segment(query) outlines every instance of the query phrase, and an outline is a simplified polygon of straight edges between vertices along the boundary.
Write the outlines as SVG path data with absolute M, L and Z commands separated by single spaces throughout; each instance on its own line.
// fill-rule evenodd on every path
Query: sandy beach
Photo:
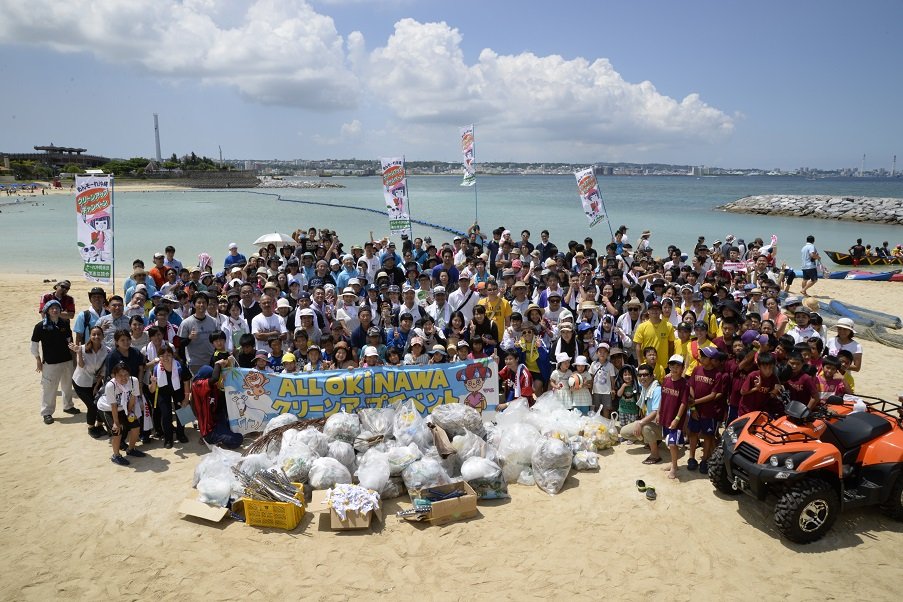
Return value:
M 461 599 L 638 598 L 747 600 L 789 598 L 800 600 L 849 599 L 854 587 L 859 599 L 887 600 L 903 577 L 898 558 L 903 542 L 903 524 L 892 521 L 875 508 L 846 512 L 825 539 L 805 547 L 781 540 L 772 522 L 771 507 L 745 496 L 738 500 L 715 494 L 706 477 L 681 470 L 679 482 L 669 482 L 660 466 L 642 466 L 643 447 L 622 445 L 604 455 L 599 473 L 573 473 L 560 494 L 552 498 L 535 487 L 512 486 L 510 502 L 480 504 L 480 517 L 446 526 L 419 526 L 395 519 L 396 500 L 387 502 L 385 523 L 373 532 L 336 534 L 321 526 L 319 515 L 307 515 L 295 532 L 259 529 L 228 520 L 216 526 L 180 516 L 176 509 L 191 491 L 192 472 L 205 449 L 192 429 L 189 443 L 166 451 L 158 441 L 144 448 L 150 455 L 125 468 L 110 464 L 108 442 L 90 439 L 83 416 L 66 416 L 58 403 L 55 424 L 43 425 L 39 411 L 40 383 L 28 351 L 39 295 L 52 287 L 41 279 L 71 277 L 77 305 L 84 306 L 89 285 L 70 274 L 0 275 L 0 324 L 14 342 L 0 353 L 9 388 L 3 398 L 8 418 L 0 427 L 0 472 L 7 495 L 0 534 L 0 564 L 5 567 L 0 599 L 112 599 L 307 599 L 328 600 L 388 598 Z M 864 341 L 864 368 L 856 377 L 857 392 L 890 398 L 903 389 L 899 374 L 903 351 Z M 903 285 L 895 283 L 824 281 L 812 290 L 821 299 L 836 298 L 894 314 L 903 306 Z M 659 499 L 649 503 L 633 486 L 638 477 L 657 487 Z

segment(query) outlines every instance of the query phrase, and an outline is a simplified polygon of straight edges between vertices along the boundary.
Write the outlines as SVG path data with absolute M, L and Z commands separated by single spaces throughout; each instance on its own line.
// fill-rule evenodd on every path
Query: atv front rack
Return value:
M 758 437 L 769 444 L 775 445 L 780 444 L 799 443 L 818 440 L 804 433 L 800 432 L 788 432 L 775 425 L 770 420 L 762 424 L 752 424 L 748 429 L 749 433 Z

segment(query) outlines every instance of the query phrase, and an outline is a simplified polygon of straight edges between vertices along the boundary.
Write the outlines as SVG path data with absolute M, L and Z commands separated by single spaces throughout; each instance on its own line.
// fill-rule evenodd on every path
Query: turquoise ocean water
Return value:
M 327 180 L 347 186 L 342 189 L 300 189 L 260 190 L 289 199 L 316 201 L 330 206 L 311 205 L 280 201 L 272 196 L 237 191 L 133 192 L 115 194 L 117 275 L 129 273 L 132 259 L 140 256 L 149 264 L 152 253 L 171 243 L 186 266 L 195 263 L 198 253 L 207 252 L 220 267 L 228 242 L 237 242 L 246 256 L 253 252 L 250 242 L 265 232 L 278 231 L 290 234 L 296 227 L 329 227 L 338 231 L 346 247 L 366 239 L 371 229 L 376 237 L 388 234 L 385 217 L 345 207 L 363 207 L 382 210 L 381 180 L 377 177 L 335 177 Z M 779 256 L 793 266 L 799 262 L 799 251 L 807 234 L 814 234 L 819 249 L 845 250 L 860 236 L 867 243 L 903 243 L 903 227 L 846 222 L 733 214 L 713 210 L 716 206 L 752 194 L 816 194 L 903 197 L 903 179 L 815 179 L 764 177 L 608 177 L 599 179 L 613 228 L 627 224 L 632 242 L 645 227 L 653 231 L 652 242 L 657 253 L 673 243 L 688 251 L 701 234 L 711 242 L 731 233 L 748 241 L 758 236 L 766 240 L 774 233 L 779 236 Z M 476 190 L 479 221 L 485 233 L 502 224 L 517 233 L 524 228 L 532 230 L 534 242 L 543 228 L 550 229 L 553 241 L 563 248 L 569 240 L 592 236 L 600 248 L 611 236 L 605 222 L 589 230 L 581 209 L 573 176 L 480 176 Z M 74 198 L 66 196 L 32 197 L 43 206 L 18 205 L 0 207 L 0 236 L 4 256 L 0 271 L 76 277 L 80 272 L 80 259 L 75 246 Z M 475 219 L 474 188 L 459 187 L 459 176 L 422 176 L 408 178 L 412 217 L 465 231 Z M 435 241 L 450 240 L 451 234 L 415 224 L 414 236 L 432 236 Z

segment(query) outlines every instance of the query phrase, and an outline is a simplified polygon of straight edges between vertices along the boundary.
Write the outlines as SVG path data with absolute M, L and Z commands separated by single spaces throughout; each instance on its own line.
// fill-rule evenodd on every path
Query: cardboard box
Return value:
M 328 512 L 330 516 L 330 528 L 338 531 L 347 530 L 366 529 L 370 527 L 373 517 L 382 522 L 382 508 L 364 513 L 352 511 L 346 512 L 346 517 L 343 521 L 335 510 L 326 506 L 324 503 L 329 490 L 318 490 L 312 492 L 311 502 L 308 507 L 308 511 L 315 513 L 323 513 Z
M 412 501 L 417 498 L 430 500 L 430 492 L 444 494 L 459 491 L 464 494 L 454 498 L 436 501 L 432 501 L 430 511 L 421 517 L 415 516 L 405 517 L 406 520 L 417 522 L 428 522 L 432 524 L 444 524 L 472 517 L 478 515 L 477 504 L 477 495 L 470 485 L 464 481 L 459 481 L 422 490 L 415 490 L 409 491 Z
M 195 498 L 190 498 L 182 501 L 178 511 L 182 514 L 213 522 L 219 522 L 229 514 L 229 508 L 212 506 L 199 501 Z

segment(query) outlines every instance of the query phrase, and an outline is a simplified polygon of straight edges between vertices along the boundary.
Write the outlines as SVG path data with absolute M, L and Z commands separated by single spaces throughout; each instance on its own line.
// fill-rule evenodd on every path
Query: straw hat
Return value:
M 854 327 L 854 323 L 852 319 L 844 317 L 844 318 L 839 318 L 835 326 L 836 330 L 842 328 L 848 330 L 855 335 L 857 332 Z

